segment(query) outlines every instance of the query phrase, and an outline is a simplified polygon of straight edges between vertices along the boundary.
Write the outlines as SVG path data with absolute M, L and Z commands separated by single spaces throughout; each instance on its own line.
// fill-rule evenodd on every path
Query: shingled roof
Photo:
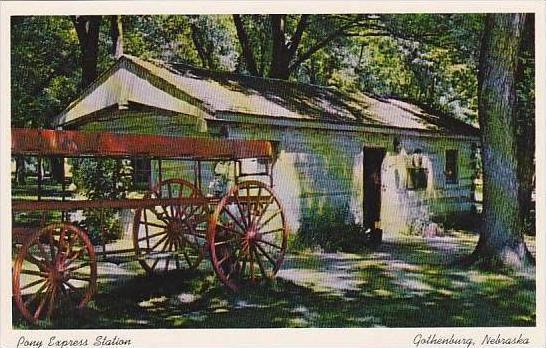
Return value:
M 182 64 L 153 60 L 146 60 L 127 55 L 119 59 L 118 64 L 134 65 L 133 68 L 144 71 L 148 77 L 158 78 L 168 86 L 172 86 L 191 100 L 206 113 L 208 118 L 221 119 L 228 114 L 238 114 L 277 119 L 301 120 L 350 125 L 407 129 L 422 131 L 475 136 L 479 133 L 476 128 L 456 119 L 443 117 L 426 112 L 420 107 L 397 99 L 373 97 L 360 92 L 345 93 L 333 88 L 266 78 L 260 78 L 225 72 L 218 72 L 201 69 Z M 68 112 L 75 105 L 71 105 L 64 113 Z

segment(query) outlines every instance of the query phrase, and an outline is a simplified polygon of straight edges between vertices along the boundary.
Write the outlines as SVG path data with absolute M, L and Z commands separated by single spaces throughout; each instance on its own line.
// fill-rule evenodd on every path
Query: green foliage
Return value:
M 62 110 L 77 94 L 77 86 L 79 82 L 78 61 L 78 41 L 71 22 L 68 17 L 48 16 L 38 16 L 34 17 L 13 17 L 11 23 L 11 122 L 14 127 L 48 127 L 50 118 Z
M 127 194 L 132 188 L 131 168 L 121 160 L 85 158 L 86 159 L 75 159 L 72 163 L 73 182 L 77 188 L 77 192 L 82 195 L 91 200 L 102 199 L 114 199 L 125 198 Z M 99 243 L 104 236 L 108 240 L 121 237 L 123 233 L 123 227 L 120 220 L 120 210 L 103 208 L 101 209 L 88 209 L 83 212 L 84 219 L 80 223 L 86 228 L 93 243 Z
M 230 21 L 230 16 L 223 15 L 193 15 L 189 16 L 183 15 L 159 15 L 155 16 L 123 16 L 124 36 L 124 52 L 138 57 L 168 60 L 213 69 L 219 69 L 234 70 L 237 56 L 235 44 L 234 29 Z M 202 47 L 204 56 L 200 57 L 199 51 L 195 45 Z
M 361 226 L 357 224 L 345 222 L 348 212 L 348 207 L 336 207 L 326 206 L 317 214 L 305 216 L 302 220 L 300 229 L 294 239 L 291 246 L 297 249 L 320 247 L 327 252 L 345 251 L 346 252 L 355 252 L 363 249 L 366 243 L 366 236 Z

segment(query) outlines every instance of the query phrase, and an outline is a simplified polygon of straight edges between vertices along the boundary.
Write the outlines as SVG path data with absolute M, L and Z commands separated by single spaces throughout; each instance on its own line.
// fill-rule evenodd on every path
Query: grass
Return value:
M 101 284 L 100 292 L 85 310 L 60 312 L 52 321 L 43 323 L 40 328 L 112 328 L 121 329 L 172 328 L 261 328 L 284 327 L 461 327 L 484 326 L 534 326 L 536 321 L 534 271 L 493 273 L 477 269 L 463 269 L 447 265 L 456 257 L 471 251 L 477 238 L 474 234 L 456 232 L 449 237 L 435 238 L 427 240 L 416 237 L 387 240 L 375 251 L 367 251 L 357 254 L 304 252 L 289 256 L 275 283 L 244 287 L 239 293 L 233 293 L 220 284 L 208 267 L 189 273 L 174 272 L 150 277 L 141 274 L 130 277 L 109 275 L 108 282 Z M 14 328 L 32 328 L 14 311 Z

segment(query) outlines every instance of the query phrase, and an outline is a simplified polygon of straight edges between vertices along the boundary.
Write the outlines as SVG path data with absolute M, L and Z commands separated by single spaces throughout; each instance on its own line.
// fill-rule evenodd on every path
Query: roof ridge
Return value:
M 258 81 L 265 81 L 297 87 L 307 87 L 330 91 L 342 93 L 346 92 L 341 91 L 334 86 L 327 86 L 303 82 L 285 80 L 277 78 L 255 76 L 224 70 L 213 70 L 195 66 L 187 63 L 169 61 L 153 58 L 141 58 L 129 55 L 125 55 L 131 58 L 151 63 L 163 68 L 165 68 L 175 73 L 182 73 L 174 67 L 178 66 L 191 70 L 198 71 L 201 73 L 210 75 L 223 76 L 227 75 L 234 78 Z

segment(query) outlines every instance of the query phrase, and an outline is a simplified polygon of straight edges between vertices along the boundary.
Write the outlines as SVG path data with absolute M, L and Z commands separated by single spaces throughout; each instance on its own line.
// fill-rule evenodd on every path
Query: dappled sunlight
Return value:
M 386 240 L 377 251 L 365 251 L 359 254 L 306 252 L 289 255 L 276 280 L 270 284 L 249 284 L 236 293 L 229 291 L 215 279 L 210 269 L 203 268 L 193 272 L 176 271 L 149 277 L 139 275 L 129 278 L 123 274 L 107 283 L 103 283 L 99 293 L 89 306 L 80 312 L 66 313 L 43 327 L 70 328 L 203 328 L 304 327 L 405 327 L 494 326 L 535 326 L 535 281 L 532 272 L 507 272 L 498 274 L 475 269 L 458 268 L 448 265 L 453 259 L 470 252 L 475 235 L 467 236 L 461 232 L 432 242 L 424 238 L 410 237 Z M 14 312 L 16 327 L 25 328 L 27 324 Z

